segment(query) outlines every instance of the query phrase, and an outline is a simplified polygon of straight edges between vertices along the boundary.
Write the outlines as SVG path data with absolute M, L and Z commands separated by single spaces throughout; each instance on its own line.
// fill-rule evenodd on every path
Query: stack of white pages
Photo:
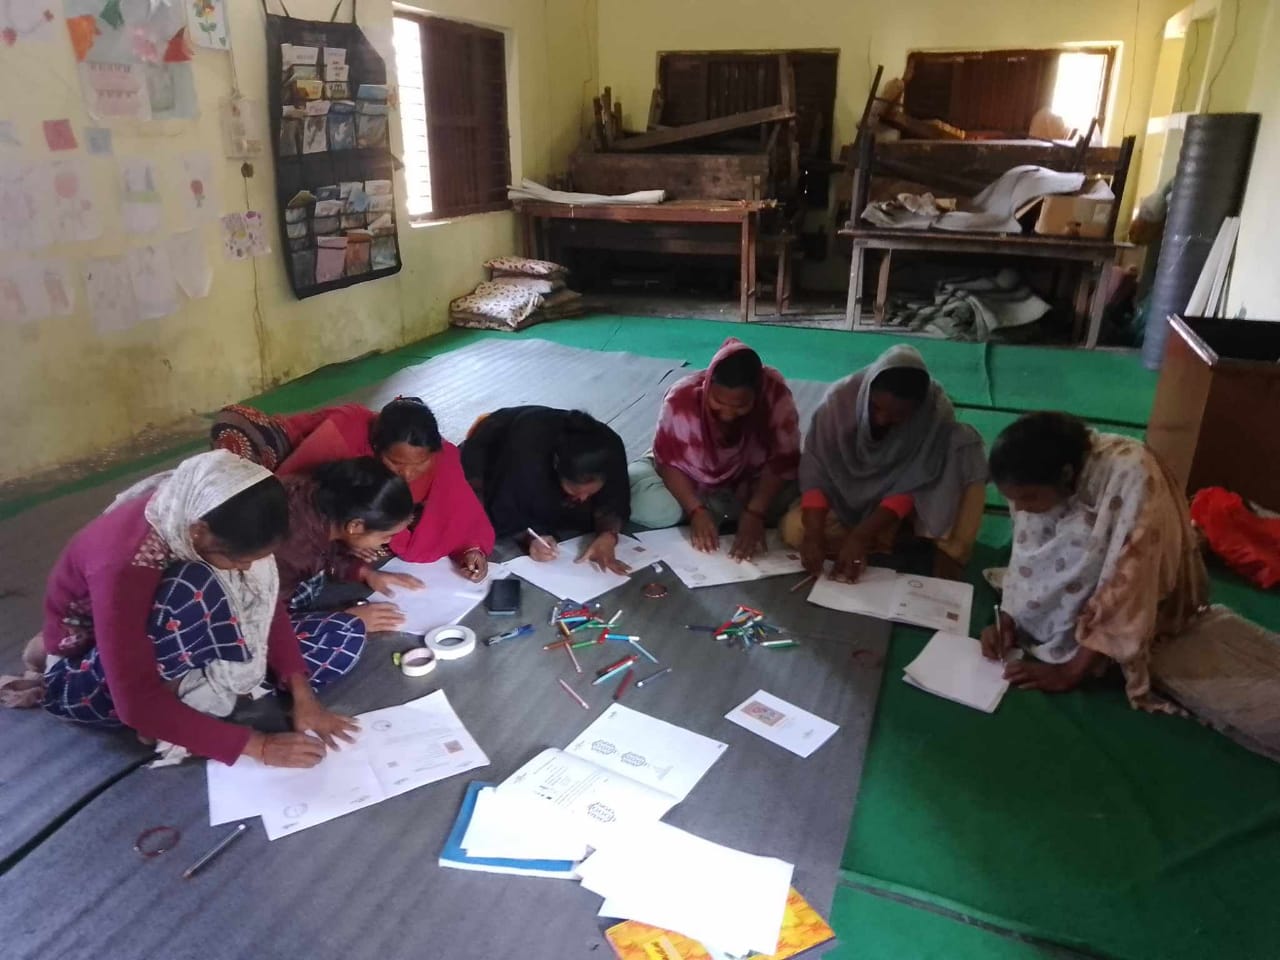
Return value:
M 979 641 L 963 635 L 939 632 L 929 641 L 916 659 L 906 666 L 903 677 L 906 682 L 926 691 L 987 713 L 994 713 L 1010 684 L 1004 678 L 1005 662 L 985 659 Z
M 855 584 L 838 582 L 824 576 L 816 581 L 808 597 L 809 602 L 832 609 L 944 631 L 958 632 L 967 630 L 970 620 L 973 591 L 971 584 L 928 577 L 898 573 L 887 568 L 867 567 Z
M 690 527 L 675 527 L 639 533 L 639 540 L 667 563 L 688 588 L 695 588 L 747 582 L 775 576 L 800 573 L 804 570 L 798 552 L 783 545 L 777 531 L 767 531 L 765 551 L 749 560 L 737 560 L 729 555 L 734 537 L 721 537 L 719 550 L 712 553 L 698 551 L 692 545 Z

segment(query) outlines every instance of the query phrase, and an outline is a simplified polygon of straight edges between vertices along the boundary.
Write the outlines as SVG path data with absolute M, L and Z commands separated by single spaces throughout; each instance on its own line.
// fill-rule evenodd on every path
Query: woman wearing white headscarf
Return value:
M 856 580 L 869 554 L 890 550 L 901 522 L 910 518 L 916 536 L 937 541 L 939 550 L 959 565 L 967 561 L 981 521 L 986 471 L 982 439 L 972 427 L 956 422 L 953 406 L 940 385 L 931 378 L 918 351 L 900 344 L 887 350 L 875 363 L 832 385 L 815 413 L 805 440 L 799 471 L 802 502 L 785 517 L 781 526 L 783 540 L 801 550 L 806 571 L 818 573 L 828 558 L 835 558 L 834 579 Z
M 43 651 L 50 660 L 44 673 L 43 707 L 56 715 L 91 726 L 133 728 L 142 739 L 159 742 L 162 756 L 177 758 L 188 752 L 232 764 L 243 754 L 270 765 L 306 767 L 318 763 L 335 738 L 348 740 L 355 723 L 322 707 L 312 689 L 347 672 L 359 656 L 364 631 L 298 637 L 279 601 L 279 578 L 272 552 L 288 531 L 288 504 L 282 484 L 264 468 L 221 450 L 190 457 L 173 471 L 146 480 L 122 494 L 111 508 L 74 536 L 54 566 L 46 591 Z M 293 733 L 264 734 L 225 720 L 241 697 L 260 689 L 268 673 L 293 695 Z

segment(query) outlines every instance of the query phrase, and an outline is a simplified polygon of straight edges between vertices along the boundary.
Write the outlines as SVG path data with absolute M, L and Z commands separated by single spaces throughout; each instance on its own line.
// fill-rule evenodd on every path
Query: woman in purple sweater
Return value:
M 301 640 L 279 599 L 279 575 L 273 553 L 287 535 L 289 510 L 284 487 L 268 470 L 221 450 L 197 455 L 122 494 L 111 508 L 72 537 L 47 581 L 44 630 L 34 653 L 43 672 L 43 707 L 54 714 L 89 726 L 133 728 L 144 741 L 156 741 L 162 756 L 179 757 L 189 753 L 231 763 L 244 754 L 271 766 L 309 767 L 319 762 L 336 740 L 349 740 L 356 723 L 321 706 L 313 690 L 352 669 L 365 635 L 334 620 Z M 277 686 L 292 693 L 292 733 L 265 734 L 226 720 L 239 698 L 260 688 L 269 673 Z

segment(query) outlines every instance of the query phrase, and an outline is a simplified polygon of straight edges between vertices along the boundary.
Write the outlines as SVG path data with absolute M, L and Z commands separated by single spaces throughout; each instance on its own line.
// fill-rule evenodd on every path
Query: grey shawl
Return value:
M 946 536 L 954 522 L 963 491 L 972 484 L 984 482 L 987 474 L 983 443 L 974 428 L 956 422 L 953 406 L 940 385 L 932 380 L 925 398 L 911 419 L 890 429 L 879 441 L 872 437 L 869 410 L 871 386 L 877 376 L 890 368 L 912 367 L 928 371 L 920 354 L 912 347 L 898 344 L 885 352 L 871 365 L 832 385 L 814 415 L 805 440 L 799 475 L 802 490 L 821 489 L 844 525 L 855 526 L 884 498 L 902 493 L 914 496 L 917 534 L 934 539 Z

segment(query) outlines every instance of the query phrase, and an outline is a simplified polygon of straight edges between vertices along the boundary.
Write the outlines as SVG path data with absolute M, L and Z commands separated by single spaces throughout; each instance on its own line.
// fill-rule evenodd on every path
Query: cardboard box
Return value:
M 1036 234 L 1096 239 L 1106 239 L 1107 228 L 1116 199 L 1105 181 L 1097 180 L 1080 194 L 1049 196 L 1043 199 L 1039 216 L 1034 229 Z

